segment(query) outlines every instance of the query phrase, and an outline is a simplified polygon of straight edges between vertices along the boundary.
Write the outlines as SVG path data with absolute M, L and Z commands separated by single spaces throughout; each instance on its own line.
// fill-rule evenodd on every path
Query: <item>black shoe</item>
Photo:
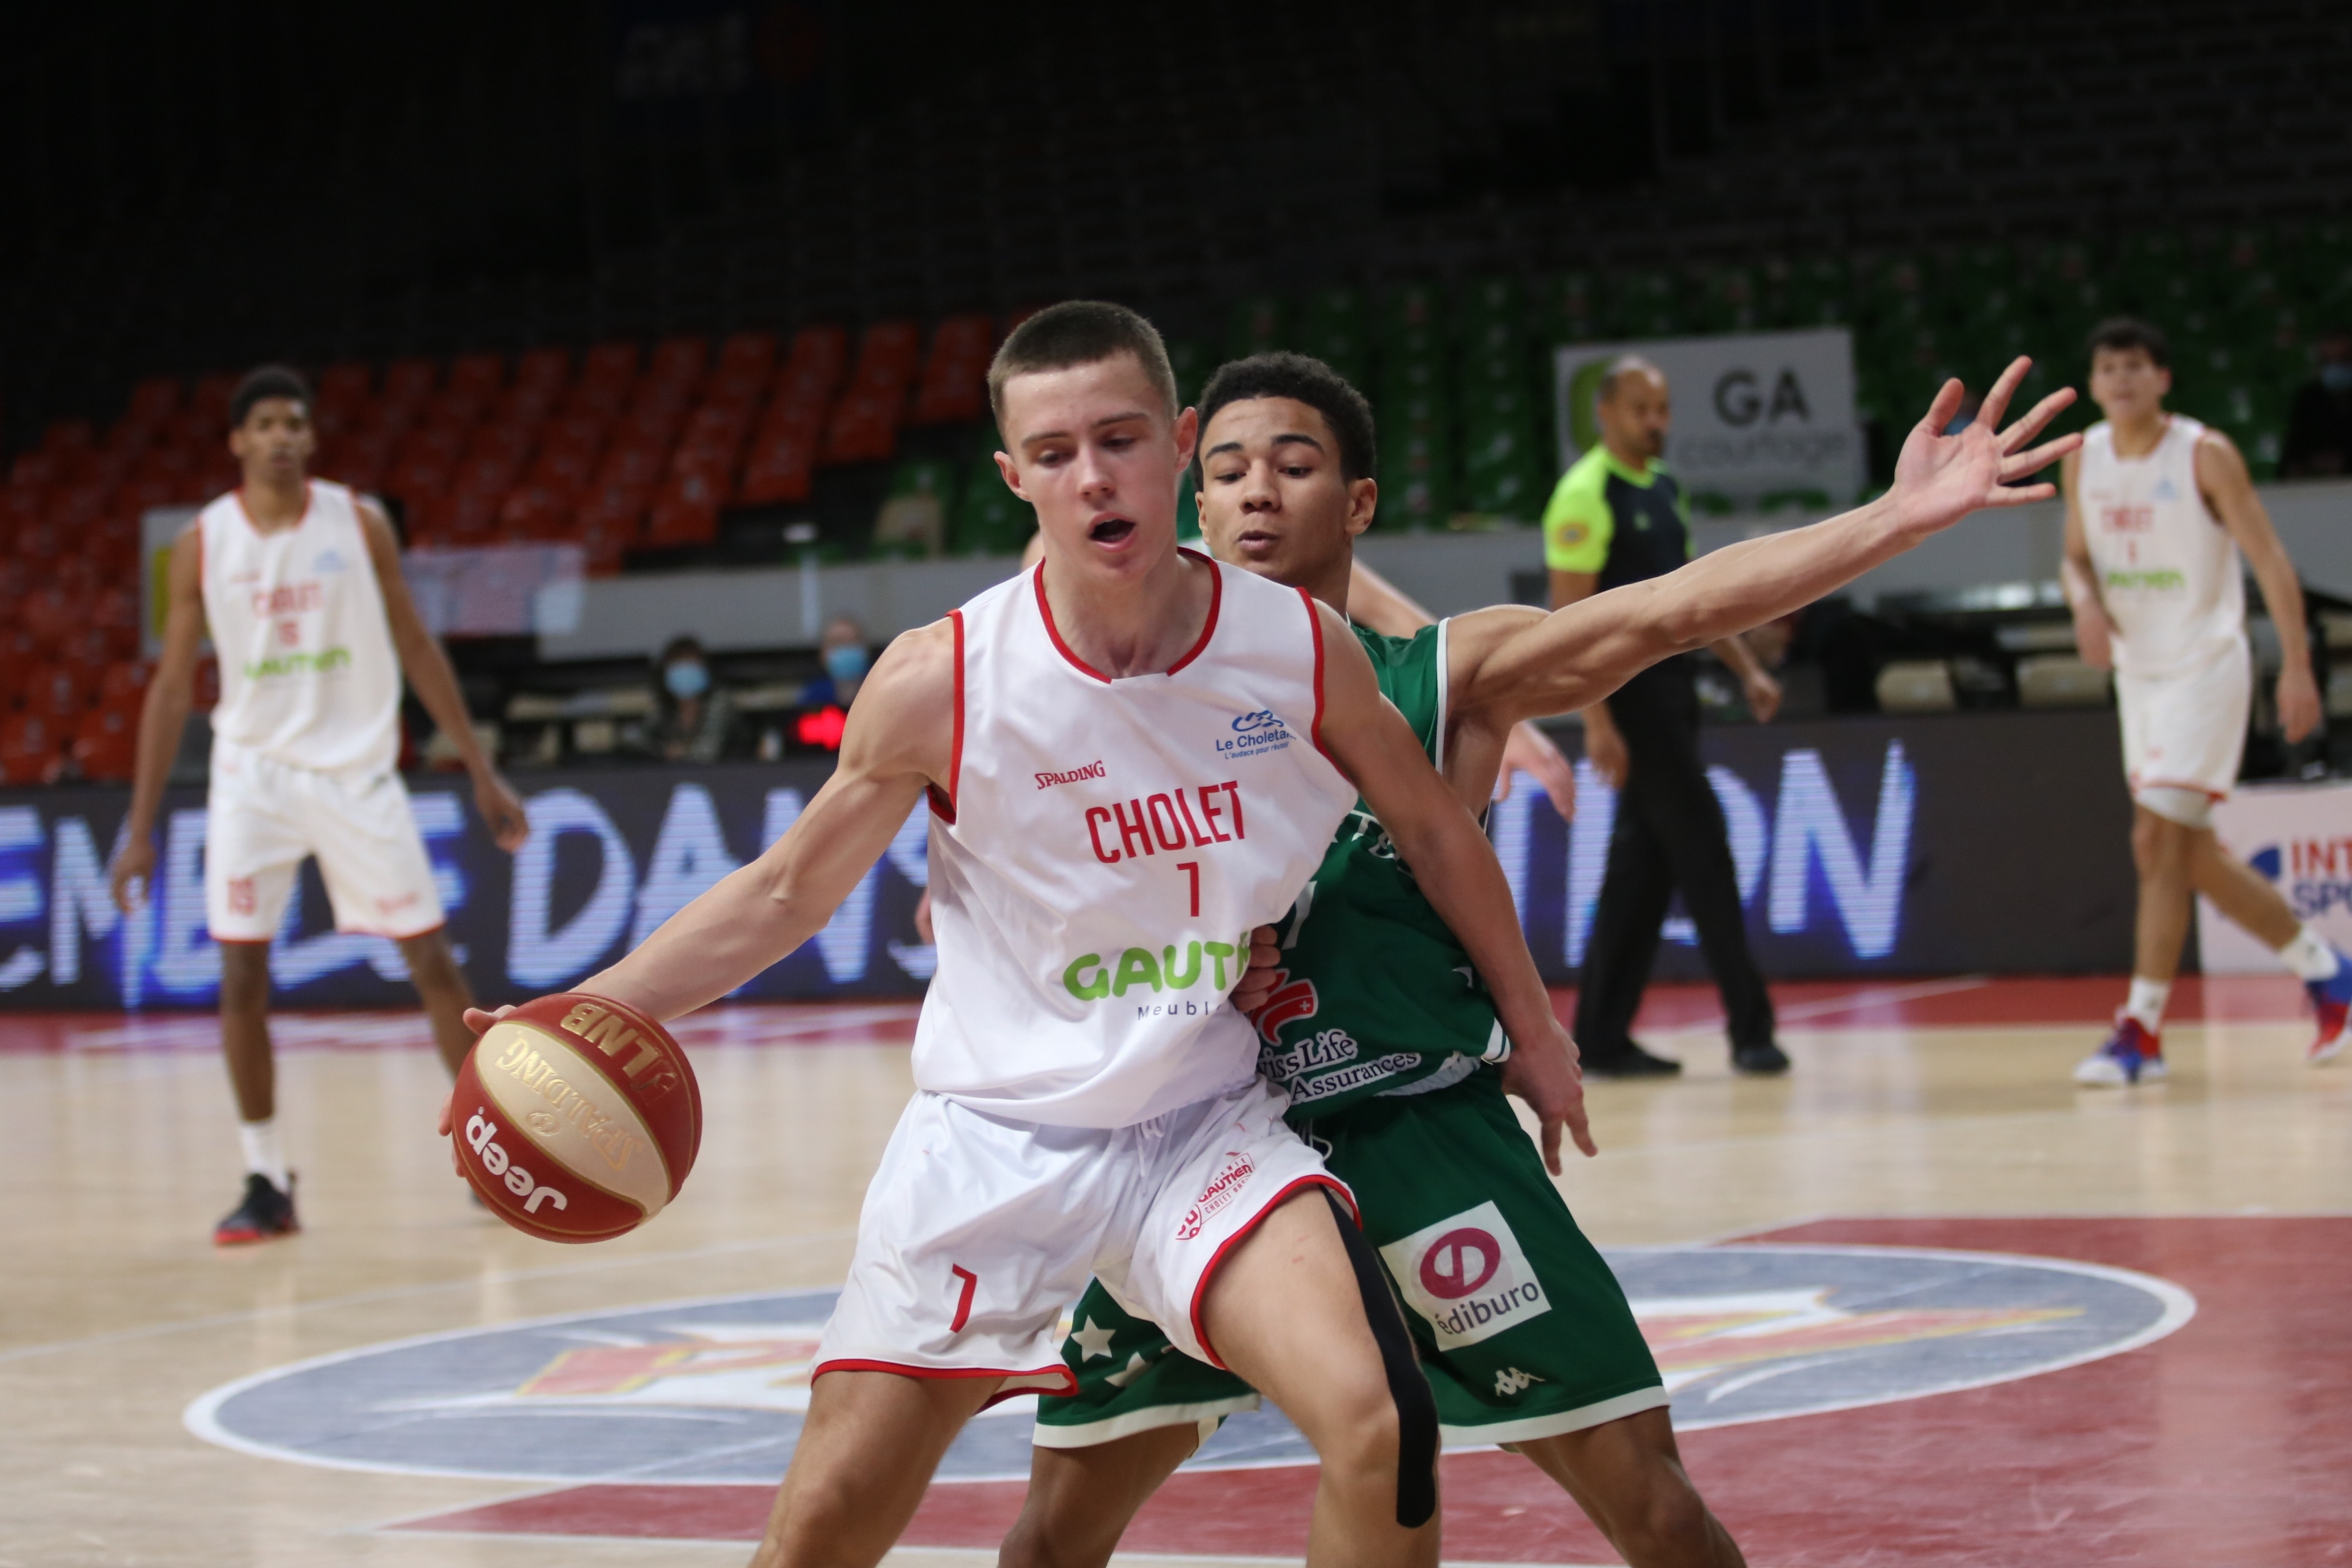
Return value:
M 1581 1065 L 1584 1077 L 1606 1079 L 1643 1079 L 1677 1076 L 1682 1072 L 1682 1063 L 1652 1055 L 1630 1041 L 1623 1048 L 1602 1054 L 1583 1057 Z
M 1737 1073 L 1754 1076 L 1775 1076 L 1787 1072 L 1791 1065 L 1790 1059 L 1775 1043 L 1768 1042 L 1735 1047 L 1732 1053 L 1732 1066 Z
M 281 1193 L 267 1177 L 256 1172 L 248 1174 L 244 1198 L 239 1207 L 219 1222 L 213 1236 L 217 1246 L 231 1246 L 253 1243 L 299 1232 L 291 1190 L 293 1179 L 289 1174 L 289 1190 Z

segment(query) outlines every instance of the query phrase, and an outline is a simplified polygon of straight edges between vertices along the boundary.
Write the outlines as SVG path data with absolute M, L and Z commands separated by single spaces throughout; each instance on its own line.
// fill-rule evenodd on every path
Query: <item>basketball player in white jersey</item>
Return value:
M 1195 1357 L 1241 1372 L 1288 1413 L 1322 1458 L 1310 1561 L 1358 1564 L 1435 1563 L 1435 1409 L 1343 1186 L 1283 1121 L 1284 1097 L 1258 1078 L 1256 1030 L 1229 1003 L 1256 928 L 1291 909 L 1360 791 L 1487 982 L 1512 1045 L 1507 1082 L 1538 1113 L 1554 1160 L 1563 1127 L 1590 1152 L 1572 1050 L 1525 947 L 1507 884 L 1482 832 L 1430 765 L 1343 620 L 1305 594 L 1175 548 L 1177 485 L 1196 436 L 1156 331 L 1124 307 L 1073 301 L 1032 315 L 1008 338 L 989 375 L 1007 484 L 1036 508 L 1047 543 L 1043 564 L 892 643 L 860 689 L 835 772 L 787 835 L 582 987 L 670 1019 L 724 995 L 814 934 L 928 793 L 938 965 L 913 1045 L 916 1087 L 866 1198 L 846 1285 L 819 1349 L 807 1413 L 757 1563 L 876 1563 L 911 1517 L 940 1458 L 964 1421 L 1007 1394 L 1075 1386 L 1055 1344 L 1059 1316 L 1095 1274 Z
M 2226 436 L 2162 406 L 2172 380 L 2163 335 L 2144 322 L 2120 319 L 2101 325 L 2091 339 L 2090 394 L 2105 414 L 2062 470 L 2066 504 L 2063 581 L 2083 658 L 2116 673 L 2127 780 L 2134 800 L 2133 847 L 2138 874 L 2134 971 L 2128 995 L 2106 1044 L 2075 1068 L 2078 1083 L 2119 1087 L 2160 1079 L 2167 1070 L 2159 1042 L 2163 1010 L 2185 942 L 2193 889 L 2271 948 L 2306 985 L 2319 1021 L 2308 1058 L 2316 1065 L 2342 1053 L 2352 995 L 2352 967 L 2272 887 L 2219 845 L 2210 824 L 2211 806 L 2235 785 L 2253 679 L 2245 631 L 2241 552 L 2254 573 L 2281 637 L 2283 662 L 2275 696 L 2280 728 L 2291 742 L 2310 735 L 2322 721 L 2297 576 L 2252 486 L 2244 459 Z
M 205 880 L 209 931 L 222 950 L 221 1037 L 239 1113 L 247 1174 L 244 1199 L 214 1233 L 221 1245 L 257 1241 L 298 1229 L 292 1184 L 278 1135 L 268 1022 L 269 952 L 304 857 L 316 855 L 339 931 L 378 933 L 394 941 L 424 1002 L 442 1057 L 454 1073 L 474 1037 L 461 1020 L 473 997 L 447 942 L 434 877 L 396 766 L 403 671 L 471 773 L 477 805 L 499 845 L 511 853 L 527 833 L 522 805 L 480 750 L 447 658 L 417 616 L 401 574 L 396 537 L 377 503 L 305 472 L 314 444 L 309 390 L 295 372 L 270 366 L 247 375 L 232 398 L 229 444 L 244 468 L 240 489 L 207 505 L 173 544 L 163 654 L 142 713 L 133 796 L 111 876 L 115 900 L 128 912 L 144 897 L 155 867 L 155 817 L 189 708 L 200 642 L 208 628 L 220 665 L 221 696 L 213 714 Z

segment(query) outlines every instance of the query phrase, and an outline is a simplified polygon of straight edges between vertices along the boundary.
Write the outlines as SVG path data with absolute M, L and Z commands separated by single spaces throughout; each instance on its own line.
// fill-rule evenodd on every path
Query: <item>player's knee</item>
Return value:
M 1702 1500 L 1678 1466 L 1663 1462 L 1649 1468 L 1646 1485 L 1619 1517 L 1616 1545 L 1630 1561 L 1667 1563 L 1705 1562 L 1711 1560 L 1705 1554 L 1709 1543 L 1709 1514 Z

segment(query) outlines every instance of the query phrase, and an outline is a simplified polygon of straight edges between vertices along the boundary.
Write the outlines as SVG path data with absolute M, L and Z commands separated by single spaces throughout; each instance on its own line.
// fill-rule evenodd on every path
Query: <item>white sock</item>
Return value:
M 2294 938 L 2277 951 L 2279 957 L 2298 978 L 2305 982 L 2321 982 L 2333 978 L 2338 971 L 2339 957 L 2324 938 L 2307 922 L 2300 927 Z
M 2126 1003 L 2123 1010 L 2124 1016 L 2136 1020 L 2151 1035 L 2158 1034 L 2170 987 L 2170 982 L 2153 980 L 2135 975 L 2132 980 Z
M 264 1174 L 281 1194 L 289 1191 L 290 1184 L 274 1118 L 256 1122 L 241 1122 L 238 1131 L 248 1173 Z

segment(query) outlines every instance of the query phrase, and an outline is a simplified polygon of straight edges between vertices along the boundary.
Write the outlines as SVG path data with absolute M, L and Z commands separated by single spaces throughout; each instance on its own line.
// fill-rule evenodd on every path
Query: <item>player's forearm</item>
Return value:
M 689 1013 L 730 993 L 788 955 L 824 925 L 831 911 L 808 899 L 777 894 L 775 869 L 756 861 L 729 875 L 680 910 L 625 957 L 579 984 L 582 991 L 624 1002 L 663 1022 Z
M 1557 1025 L 1548 993 L 1537 971 L 1517 916 L 1516 903 L 1491 845 L 1466 812 L 1447 796 L 1451 813 L 1432 813 L 1429 820 L 1404 835 L 1391 834 L 1421 889 L 1461 942 L 1495 998 L 1505 1029 L 1515 1040 L 1538 1038 Z
M 1743 683 L 1765 673 L 1759 661 L 1738 634 L 1714 640 L 1708 646 L 1711 650 Z
M 476 775 L 489 766 L 489 759 L 480 744 L 452 665 L 436 637 L 423 632 L 403 641 L 399 652 L 410 685 L 437 728 L 448 736 L 464 768 Z
M 152 836 L 193 700 L 186 676 L 174 680 L 159 672 L 142 704 L 135 756 L 133 791 L 126 822 L 127 830 L 133 838 Z
M 1537 628 L 1505 644 L 1482 670 L 1474 700 L 1492 702 L 1514 719 L 1589 706 L 1642 670 L 1665 658 L 1709 645 L 1800 609 L 1911 547 L 1918 536 L 1901 528 L 1893 504 L 1883 498 L 1834 519 L 1716 550 L 1664 576 L 1615 589 L 1557 611 Z
M 2306 610 L 2298 577 L 2282 551 L 2256 560 L 2252 566 L 2265 605 L 2280 637 L 2282 663 L 2287 669 L 2307 669 L 2311 662 Z

